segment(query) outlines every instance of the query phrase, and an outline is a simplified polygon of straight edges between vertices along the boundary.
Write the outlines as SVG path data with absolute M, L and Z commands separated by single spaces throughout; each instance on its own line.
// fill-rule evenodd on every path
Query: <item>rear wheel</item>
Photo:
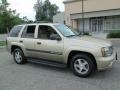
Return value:
M 17 64 L 25 64 L 26 62 L 26 60 L 23 52 L 20 48 L 16 48 L 13 52 L 13 56 L 14 60 Z
M 87 77 L 92 74 L 95 70 L 95 66 L 93 62 L 92 63 L 92 58 L 85 54 L 78 54 L 74 55 L 71 61 L 71 68 L 74 74 L 81 77 Z

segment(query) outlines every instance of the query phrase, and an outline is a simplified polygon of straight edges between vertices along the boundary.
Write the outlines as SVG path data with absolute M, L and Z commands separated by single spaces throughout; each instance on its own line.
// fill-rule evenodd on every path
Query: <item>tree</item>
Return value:
M 7 1 L 8 0 L 1 0 L 0 7 L 0 13 L 4 13 L 2 12 L 7 11 L 7 8 L 9 4 Z
M 7 31 L 11 29 L 14 25 L 19 24 L 23 22 L 24 21 L 20 18 L 18 13 L 16 13 L 16 10 L 8 9 L 9 3 L 8 4 L 7 0 L 1 0 L 2 2 L 0 5 L 0 33 L 7 33 Z
M 27 16 L 24 16 L 22 19 L 22 23 L 33 23 L 33 21 L 28 19 Z
M 45 0 L 43 3 L 42 0 L 37 0 L 36 5 L 35 3 L 34 8 L 36 12 L 36 21 L 54 21 L 52 20 L 54 15 L 58 13 L 59 13 L 59 10 L 58 6 L 54 5 L 56 4 L 51 4 L 49 0 Z

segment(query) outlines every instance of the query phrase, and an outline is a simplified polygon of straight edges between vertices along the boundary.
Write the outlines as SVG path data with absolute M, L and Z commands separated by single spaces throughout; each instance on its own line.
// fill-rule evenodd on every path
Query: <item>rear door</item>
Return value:
M 22 33 L 21 38 L 19 41 L 21 43 L 22 43 L 26 52 L 25 52 L 28 58 L 29 57 L 34 57 L 34 53 L 35 55 L 34 51 L 31 51 L 35 49 L 34 43 L 35 45 L 35 41 L 34 38 L 35 40 L 35 35 L 36 25 L 26 25 Z

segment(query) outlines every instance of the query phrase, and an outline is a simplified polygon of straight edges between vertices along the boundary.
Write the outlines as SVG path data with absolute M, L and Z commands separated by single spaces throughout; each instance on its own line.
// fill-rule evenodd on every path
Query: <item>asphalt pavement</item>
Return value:
M 29 62 L 27 64 L 23 65 L 17 65 L 13 60 L 12 56 L 4 49 L 0 49 L 0 90 L 120 90 L 120 60 L 116 61 L 113 67 L 114 68 L 109 69 L 105 71 L 100 72 L 96 72 L 95 74 L 88 78 L 81 78 L 74 75 L 69 69 L 65 68 L 60 68 L 52 67 L 44 65 L 37 64 Z M 118 56 L 120 56 L 120 48 L 117 48 Z M 120 58 L 120 57 L 118 58 L 119 60 Z
M 69 69 L 65 68 L 60 68 L 47 66 L 45 65 L 37 64 L 29 62 L 27 64 L 23 65 L 18 65 L 13 61 L 13 57 L 4 49 L 0 49 L 0 90 L 120 90 L 120 40 L 112 40 L 114 46 L 115 46 L 118 53 L 118 62 L 117 60 L 112 68 L 105 71 L 100 72 L 96 72 L 95 74 L 88 78 L 81 78 L 74 75 Z M 0 38 L 1 41 L 4 41 L 6 37 L 6 35 L 2 35 Z

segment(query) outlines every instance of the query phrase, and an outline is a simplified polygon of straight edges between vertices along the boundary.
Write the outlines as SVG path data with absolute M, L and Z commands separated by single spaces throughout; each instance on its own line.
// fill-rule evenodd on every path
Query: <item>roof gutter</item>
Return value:
M 81 0 L 67 0 L 63 1 L 64 4 L 73 3 L 74 2 L 83 1 Z

